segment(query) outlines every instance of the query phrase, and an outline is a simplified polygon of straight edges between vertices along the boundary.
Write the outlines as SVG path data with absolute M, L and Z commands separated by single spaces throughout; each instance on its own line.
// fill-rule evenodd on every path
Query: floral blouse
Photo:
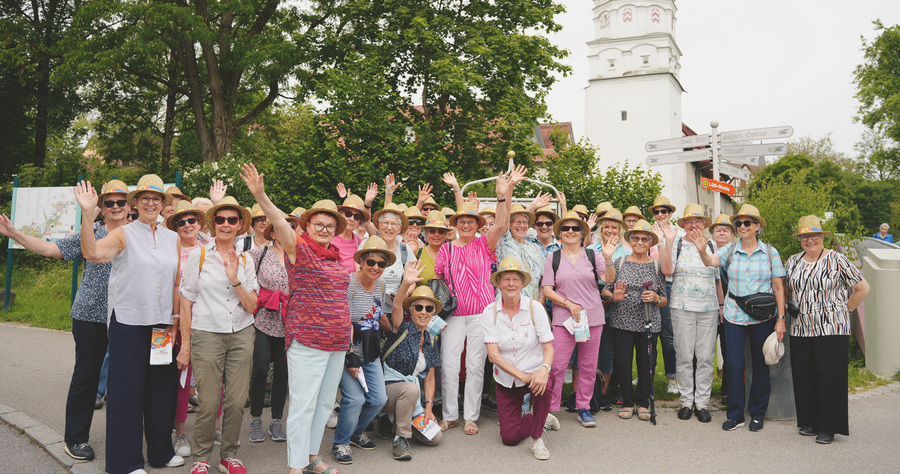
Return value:
M 273 291 L 280 291 L 287 295 L 289 294 L 288 276 L 284 264 L 280 262 L 278 253 L 273 247 L 258 246 L 247 252 L 255 262 L 255 266 L 258 270 L 257 279 L 260 287 Z M 255 316 L 254 326 L 268 336 L 277 337 L 284 337 L 284 326 L 281 312 L 261 307 Z M 262 253 L 265 248 L 268 248 L 263 259 Z

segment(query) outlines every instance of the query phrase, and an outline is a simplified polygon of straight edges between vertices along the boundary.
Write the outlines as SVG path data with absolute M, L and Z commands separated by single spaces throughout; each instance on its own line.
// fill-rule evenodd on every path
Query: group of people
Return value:
M 770 389 L 767 366 L 789 329 L 799 433 L 829 444 L 836 434 L 848 435 L 847 385 L 850 315 L 869 291 L 860 271 L 843 254 L 826 248 L 827 233 L 814 215 L 800 218 L 796 235 L 804 250 L 783 263 L 776 249 L 760 240 L 767 223 L 754 206 L 745 203 L 736 214 L 710 219 L 696 202 L 685 205 L 681 218 L 667 198 L 659 196 L 648 210 L 653 225 L 635 205 L 621 212 L 606 201 L 591 212 L 581 204 L 569 210 L 560 194 L 560 215 L 550 208 L 550 195 L 541 194 L 526 207 L 513 202 L 513 188 L 525 179 L 527 170 L 521 166 L 496 178 L 496 206 L 481 208 L 476 196 L 465 197 L 452 173 L 443 178 L 454 191 L 456 210 L 440 207 L 424 184 L 413 207 L 390 201 L 397 184 L 390 175 L 385 183 L 385 204 L 373 213 L 379 187 L 372 183 L 361 198 L 339 185 L 342 205 L 326 199 L 287 213 L 275 207 L 265 190 L 263 177 L 252 164 L 243 167 L 241 177 L 257 204 L 246 209 L 215 182 L 209 197 L 192 200 L 154 175 L 143 176 L 134 190 L 113 179 L 98 192 L 86 181 L 74 188 L 83 216 L 80 233 L 52 244 L 21 233 L 2 215 L 0 232 L 34 252 L 59 259 L 85 258 L 85 272 L 72 311 L 76 358 L 66 409 L 65 451 L 75 459 L 93 459 L 88 437 L 101 366 L 108 349 L 107 473 L 144 472 L 143 440 L 150 466 L 180 466 L 192 455 L 191 473 L 247 472 L 237 455 L 246 400 L 250 403 L 249 441 L 286 441 L 289 472 L 337 472 L 318 453 L 330 415 L 336 414 L 332 456 L 338 464 L 352 464 L 352 448 L 376 449 L 365 430 L 374 420 L 379 438 L 390 439 L 395 460 L 412 459 L 411 439 L 431 447 L 440 444 L 443 432 L 461 425 L 468 436 L 478 434 L 480 413 L 493 383 L 503 445 L 516 445 L 530 437 L 535 458 L 550 458 L 543 432 L 559 429 L 566 368 L 574 370 L 572 406 L 582 427 L 596 427 L 595 412 L 618 406 L 618 419 L 651 420 L 657 338 L 662 340 L 666 378 L 680 398 L 679 419 L 709 422 L 717 338 L 724 358 L 723 395 L 728 394 L 723 430 L 744 426 L 747 410 L 751 432 L 763 429 Z M 185 426 L 193 379 L 199 404 L 190 441 Z M 749 400 L 745 401 L 744 345 L 749 338 L 753 371 Z M 271 363 L 271 417 L 266 430 L 261 419 Z M 166 340 L 175 343 L 168 360 L 154 360 L 164 349 Z M 217 467 L 209 464 L 216 444 L 221 445 Z

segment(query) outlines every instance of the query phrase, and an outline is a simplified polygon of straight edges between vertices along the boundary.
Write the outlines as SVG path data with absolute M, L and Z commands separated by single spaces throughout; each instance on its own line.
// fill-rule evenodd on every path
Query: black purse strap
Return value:
M 452 262 L 451 258 L 452 252 L 452 242 L 448 242 L 448 264 L 447 266 L 450 283 L 449 288 L 450 286 L 451 294 L 456 298 L 455 291 L 455 285 L 453 284 L 452 273 Z

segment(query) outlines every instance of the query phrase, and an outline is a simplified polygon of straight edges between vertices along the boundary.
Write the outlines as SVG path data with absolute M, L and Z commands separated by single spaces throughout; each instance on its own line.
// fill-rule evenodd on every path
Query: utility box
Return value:
M 891 378 L 900 370 L 900 345 L 897 341 L 900 336 L 900 313 L 898 313 L 898 302 L 897 293 L 900 286 L 900 249 L 882 249 L 870 248 L 863 260 L 863 273 L 871 289 L 866 299 L 865 332 L 866 338 L 865 351 L 866 368 L 882 377 Z

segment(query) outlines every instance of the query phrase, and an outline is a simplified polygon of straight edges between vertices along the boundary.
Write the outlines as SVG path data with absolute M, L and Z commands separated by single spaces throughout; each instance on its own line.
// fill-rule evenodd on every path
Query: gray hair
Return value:
M 879 226 L 879 230 L 882 227 L 884 227 L 888 229 L 889 231 L 889 224 L 887 223 L 883 223 Z
M 196 197 L 191 201 L 193 206 L 196 207 L 200 205 L 201 204 L 205 204 L 213 208 L 213 204 L 211 200 L 207 198 L 201 197 Z
M 398 223 L 402 224 L 403 222 L 402 217 L 401 219 L 400 215 L 395 212 L 391 211 L 386 211 L 381 214 L 378 219 L 378 223 L 381 224 L 382 220 L 383 222 L 385 218 L 392 218 L 396 219 Z

